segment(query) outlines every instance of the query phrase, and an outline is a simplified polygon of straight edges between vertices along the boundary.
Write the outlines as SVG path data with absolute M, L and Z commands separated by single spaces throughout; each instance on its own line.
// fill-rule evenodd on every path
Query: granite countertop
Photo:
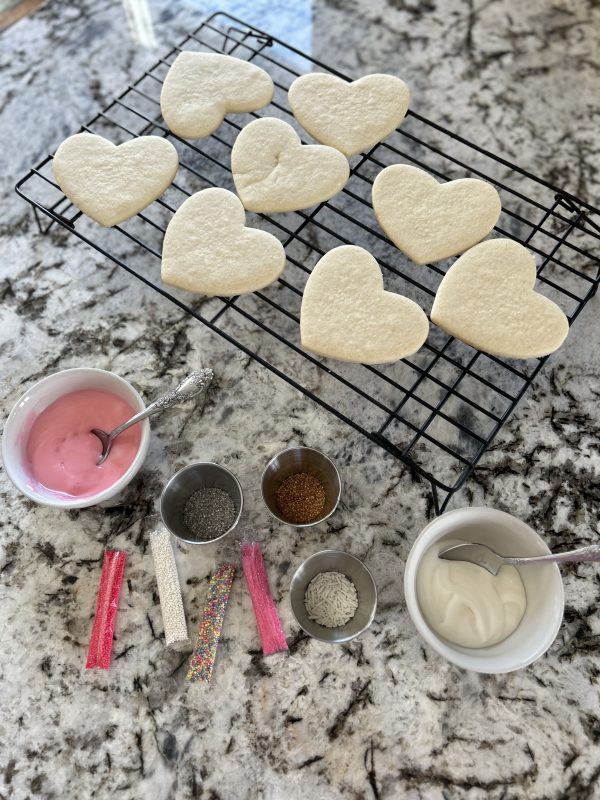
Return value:
M 58 369 L 82 365 L 111 369 L 133 382 L 148 399 L 192 366 L 211 365 L 217 374 L 208 396 L 191 409 L 156 419 L 147 462 L 121 500 L 105 507 L 64 513 L 36 506 L 17 494 L 3 472 L 1 479 L 0 563 L 3 627 L 0 654 L 2 684 L 0 798 L 262 798 L 371 798 L 581 800 L 600 797 L 600 574 L 595 564 L 564 568 L 565 621 L 549 653 L 528 669 L 502 677 L 464 672 L 442 660 L 421 641 L 407 616 L 402 589 L 403 566 L 412 542 L 429 517 L 428 491 L 402 465 L 90 248 L 58 229 L 38 235 L 28 206 L 13 193 L 14 181 L 213 9 L 206 3 L 83 1 L 64 5 L 55 0 L 0 35 L 1 314 L 2 418 L 28 384 Z M 419 110 L 594 203 L 599 189 L 600 8 L 591 0 L 568 3 L 452 0 L 447 3 L 361 0 L 284 3 L 240 0 L 222 6 L 353 76 L 384 69 L 406 79 Z M 184 683 L 185 657 L 166 651 L 147 534 L 156 524 L 156 501 L 164 481 L 175 469 L 198 458 L 217 460 L 236 472 L 246 492 L 245 535 L 261 540 L 272 587 L 288 637 L 290 654 L 263 659 L 243 580 L 235 583 L 212 689 Z M 599 393 L 598 298 L 587 307 L 564 347 L 553 357 L 452 506 L 484 504 L 513 512 L 541 532 L 554 550 L 598 540 Z M 363 558 L 375 576 L 381 597 L 375 621 L 366 634 L 342 647 L 329 647 L 302 635 L 292 618 L 287 596 L 291 575 L 303 557 L 332 545 Z M 318 446 L 337 460 L 344 480 L 343 503 L 328 523 L 299 533 L 266 517 L 255 478 L 270 455 L 293 442 Z M 110 672 L 83 670 L 102 558 L 105 547 L 128 551 Z M 190 627 L 196 627 L 217 547 L 177 551 Z

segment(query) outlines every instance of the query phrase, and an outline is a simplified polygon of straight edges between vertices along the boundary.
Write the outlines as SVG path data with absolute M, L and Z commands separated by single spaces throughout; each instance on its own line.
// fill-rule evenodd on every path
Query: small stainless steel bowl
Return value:
M 343 551 L 325 550 L 308 557 L 296 571 L 292 579 L 290 590 L 290 600 L 293 613 L 300 627 L 313 638 L 330 643 L 344 643 L 356 637 L 365 631 L 373 621 L 377 606 L 377 589 L 371 573 L 359 559 Z M 333 571 L 346 575 L 354 584 L 358 597 L 358 607 L 354 617 L 341 627 L 329 628 L 319 625 L 308 617 L 304 602 L 305 593 L 310 582 L 318 573 Z
M 327 519 L 336 509 L 341 495 L 341 482 L 339 474 L 333 461 L 316 449 L 305 447 L 293 447 L 280 452 L 269 461 L 263 473 L 261 483 L 263 501 L 272 516 L 281 522 L 300 528 L 315 525 Z M 276 493 L 283 480 L 293 474 L 303 472 L 314 475 L 323 484 L 325 491 L 325 502 L 322 514 L 316 519 L 306 523 L 293 523 L 283 516 L 277 504 Z
M 227 468 L 211 462 L 196 462 L 183 468 L 173 475 L 164 488 L 160 500 L 160 512 L 163 523 L 172 534 L 180 540 L 189 544 L 211 544 L 224 538 L 235 528 L 239 521 L 243 506 L 243 495 L 241 487 L 235 476 Z M 201 488 L 220 488 L 227 492 L 233 500 L 237 514 L 234 522 L 230 528 L 220 536 L 207 540 L 195 539 L 184 523 L 183 513 L 186 502 L 193 493 Z

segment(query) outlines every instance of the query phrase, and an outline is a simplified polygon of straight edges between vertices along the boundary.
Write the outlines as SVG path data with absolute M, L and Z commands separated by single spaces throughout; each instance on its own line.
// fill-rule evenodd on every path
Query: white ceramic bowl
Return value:
M 111 486 L 99 493 L 83 498 L 64 498 L 34 486 L 28 473 L 25 460 L 25 449 L 28 435 L 34 420 L 45 408 L 64 394 L 84 389 L 94 389 L 112 392 L 130 404 L 136 413 L 146 407 L 138 392 L 124 379 L 110 372 L 92 368 L 73 368 L 52 374 L 33 385 L 20 399 L 13 408 L 6 422 L 2 439 L 2 457 L 7 474 L 17 489 L 38 504 L 68 509 L 89 507 L 112 498 L 125 488 L 139 470 L 145 458 L 149 445 L 150 427 L 147 419 L 139 423 L 141 430 L 140 444 L 134 460 L 122 477 Z
M 404 586 L 407 609 L 419 633 L 431 647 L 448 660 L 463 668 L 483 673 L 504 673 L 516 670 L 531 664 L 546 652 L 556 637 L 562 621 L 564 606 L 563 584 L 558 566 L 554 564 L 520 566 L 518 569 L 525 588 L 527 604 L 523 618 L 517 629 L 504 641 L 488 648 L 465 648 L 451 643 L 436 634 L 429 626 L 421 613 L 416 594 L 416 580 L 421 558 L 433 543 L 443 538 L 454 538 L 486 544 L 502 555 L 526 556 L 546 554 L 550 551 L 540 536 L 522 521 L 504 512 L 484 507 L 474 507 L 450 511 L 435 519 L 420 533 L 411 550 L 405 566 Z

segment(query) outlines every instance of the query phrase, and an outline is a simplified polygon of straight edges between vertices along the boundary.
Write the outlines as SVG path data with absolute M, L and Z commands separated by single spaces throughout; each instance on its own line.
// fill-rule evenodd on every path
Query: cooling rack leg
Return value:
M 244 44 L 247 39 L 252 38 L 256 40 L 261 46 L 257 53 L 253 54 L 248 60 L 252 60 L 254 56 L 262 51 L 266 47 L 271 47 L 273 44 L 271 37 L 259 34 L 250 29 L 242 30 L 234 26 L 229 26 L 227 30 L 223 35 L 224 41 L 222 49 L 224 53 L 231 55 L 239 46 Z M 237 39 L 231 35 L 234 32 L 242 35 L 241 40 Z M 232 45 L 229 50 L 227 48 L 231 40 Z
M 434 513 L 436 517 L 439 516 L 445 512 L 454 494 L 454 490 L 446 492 L 442 503 L 440 496 L 440 490 L 434 482 L 431 482 L 432 496 Z
M 42 224 L 40 215 L 36 207 L 32 205 L 32 209 L 38 229 L 41 234 L 47 234 L 54 222 L 52 220 L 45 228 Z
M 440 515 L 441 512 L 439 495 L 437 487 L 435 483 L 431 482 L 432 500 L 433 498 L 434 513 L 436 517 Z

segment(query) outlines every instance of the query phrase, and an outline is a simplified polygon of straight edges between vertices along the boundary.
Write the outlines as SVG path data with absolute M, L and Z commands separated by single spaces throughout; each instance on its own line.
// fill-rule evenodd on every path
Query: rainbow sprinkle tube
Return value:
M 288 647 L 279 616 L 270 592 L 261 549 L 258 543 L 242 544 L 242 556 L 244 572 L 255 615 L 264 656 L 288 649 Z
M 200 680 L 206 682 L 210 681 L 213 669 L 227 605 L 235 572 L 235 564 L 225 563 L 218 567 L 211 576 L 201 622 L 186 678 L 193 682 Z
M 98 668 L 109 670 L 110 664 L 114 629 L 126 557 L 125 552 L 105 550 L 95 615 L 90 640 L 86 664 L 86 669 Z

